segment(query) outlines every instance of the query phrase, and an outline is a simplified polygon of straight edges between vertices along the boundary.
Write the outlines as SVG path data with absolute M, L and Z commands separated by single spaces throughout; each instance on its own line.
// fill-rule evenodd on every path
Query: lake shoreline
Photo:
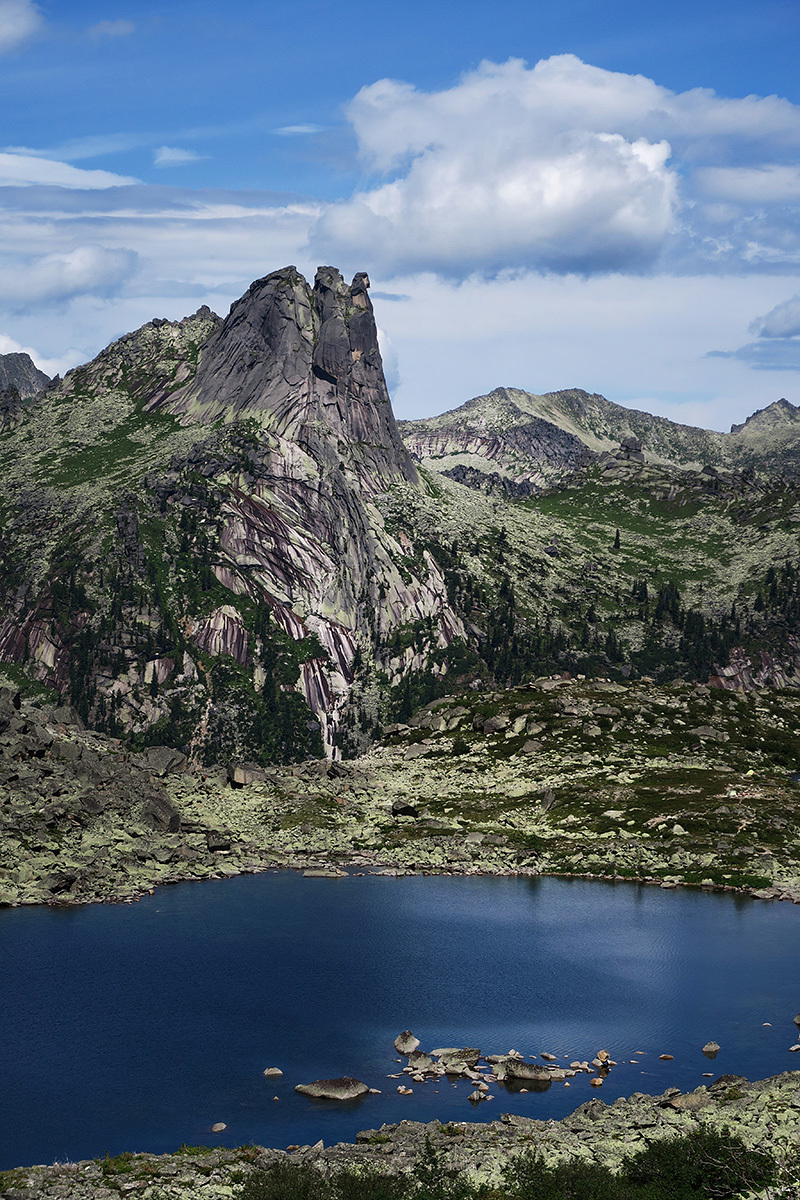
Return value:
M 405 724 L 386 727 L 382 741 L 348 762 L 310 761 L 292 766 L 189 766 L 181 752 L 161 746 L 135 752 L 117 740 L 83 729 L 65 709 L 43 709 L 23 699 L 0 741 L 0 907 L 133 900 L 161 885 L 279 868 L 336 872 L 344 866 L 367 872 L 554 876 L 680 886 L 800 902 L 800 807 L 794 727 L 800 715 L 798 694 L 765 690 L 747 696 L 691 685 L 548 679 L 499 693 L 444 698 L 427 706 Z
M 666 890 L 687 890 L 730 895 L 759 900 L 772 900 L 800 905 L 800 895 L 794 884 L 784 888 L 779 884 L 757 889 L 733 885 L 691 883 L 686 881 L 665 882 L 659 876 L 639 877 L 527 869 L 499 869 L 480 866 L 414 869 L 392 860 L 376 860 L 369 864 L 341 864 L 334 861 L 325 862 L 315 858 L 291 863 L 276 863 L 267 861 L 257 866 L 250 865 L 221 873 L 197 874 L 188 871 L 153 885 L 146 881 L 135 891 L 120 890 L 104 896 L 82 897 L 53 897 L 0 904 L 0 910 L 43 905 L 56 908 L 82 907 L 91 904 L 131 904 L 155 893 L 156 888 L 270 872 L 289 871 L 311 878 L 345 878 L 369 875 L 400 879 L 418 876 L 435 877 L 531 878 L 577 880 L 656 887 Z
M 537 1149 L 549 1163 L 577 1158 L 618 1169 L 623 1157 L 656 1141 L 685 1134 L 700 1124 L 720 1130 L 724 1125 L 747 1144 L 779 1157 L 797 1149 L 800 1138 L 800 1071 L 792 1071 L 751 1082 L 740 1076 L 725 1075 L 687 1094 L 673 1087 L 658 1095 L 634 1094 L 609 1106 L 596 1096 L 557 1122 L 506 1114 L 490 1122 L 421 1123 L 410 1120 L 359 1133 L 355 1142 L 325 1146 L 298 1146 L 285 1150 L 248 1146 L 231 1149 L 187 1146 L 171 1154 L 128 1153 L 109 1158 L 15 1168 L 0 1173 L 0 1192 L 6 1200 L 114 1200 L 125 1194 L 163 1200 L 228 1200 L 249 1173 L 287 1159 L 312 1164 L 325 1174 L 345 1167 L 376 1169 L 389 1174 L 406 1174 L 412 1169 L 428 1138 L 444 1156 L 447 1165 L 477 1181 L 499 1182 L 504 1165 L 516 1154 Z

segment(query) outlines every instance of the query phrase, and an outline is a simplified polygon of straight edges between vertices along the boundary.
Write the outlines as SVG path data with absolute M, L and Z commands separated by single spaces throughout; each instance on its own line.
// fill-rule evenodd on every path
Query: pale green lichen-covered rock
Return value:
M 188 1200 L 198 1196 L 212 1200 L 232 1196 L 251 1172 L 285 1161 L 313 1165 L 324 1175 L 343 1169 L 376 1170 L 388 1176 L 409 1174 L 429 1145 L 441 1158 L 443 1167 L 475 1183 L 501 1185 L 504 1170 L 516 1155 L 537 1151 L 548 1164 L 575 1159 L 619 1169 L 623 1159 L 655 1141 L 667 1141 L 703 1126 L 728 1130 L 748 1146 L 782 1159 L 796 1151 L 800 1126 L 800 1072 L 791 1072 L 753 1083 L 741 1078 L 723 1078 L 709 1087 L 683 1095 L 674 1087 L 657 1097 L 636 1093 L 609 1106 L 596 1097 L 560 1121 L 545 1121 L 509 1113 L 483 1124 L 404 1121 L 359 1132 L 355 1143 L 293 1147 L 288 1152 L 251 1146 L 229 1151 L 186 1146 L 173 1155 L 126 1154 L 87 1162 L 26 1167 L 0 1173 L 0 1190 L 12 1200 L 108 1200 L 130 1192 L 168 1200 Z

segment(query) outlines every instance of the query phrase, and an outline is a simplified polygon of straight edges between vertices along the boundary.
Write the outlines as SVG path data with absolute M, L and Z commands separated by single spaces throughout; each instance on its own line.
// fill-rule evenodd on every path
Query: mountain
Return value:
M 621 448 L 653 464 L 698 470 L 705 466 L 728 471 L 764 469 L 800 477 L 800 410 L 783 399 L 752 415 L 743 425 L 734 425 L 729 434 L 683 425 L 648 413 L 625 408 L 597 395 L 574 389 L 538 395 L 511 388 L 499 388 L 437 417 L 400 423 L 401 435 L 416 459 L 438 472 L 452 473 L 466 481 L 465 473 L 477 471 L 492 478 L 498 476 L 512 484 L 530 484 L 539 489 L 565 478 L 571 472 L 604 455 L 617 455 Z M 473 483 L 485 487 L 488 481 L 470 474 Z
M 223 321 L 205 307 L 181 322 L 153 321 L 118 341 L 38 397 L 0 443 L 3 557 L 2 584 L 5 618 L 0 625 L 0 657 L 70 699 L 98 728 L 185 744 L 200 758 L 247 752 L 279 758 L 333 750 L 342 710 L 352 687 L 356 659 L 372 660 L 391 632 L 419 620 L 442 646 L 463 633 L 434 560 L 424 552 L 411 564 L 376 508 L 376 497 L 395 485 L 418 486 L 416 470 L 398 435 L 383 374 L 366 275 L 357 275 L 349 287 L 333 268 L 321 268 L 312 287 L 291 266 L 257 281 Z M 358 741 L 362 723 L 356 719 L 350 734 Z M 398 670 L 391 654 L 383 667 Z
M 575 390 L 540 396 L 503 388 L 430 421 L 395 423 L 384 377 L 366 274 L 347 282 L 333 267 L 320 267 L 312 284 L 289 266 L 258 279 L 223 319 L 204 307 L 181 321 L 152 320 L 27 400 L 0 432 L 0 675 L 35 698 L 73 706 L 82 722 L 133 747 L 176 746 L 195 765 L 248 760 L 262 765 L 361 753 L 385 727 L 444 694 L 501 688 L 552 672 L 591 677 L 697 679 L 738 688 L 800 684 L 800 490 L 792 481 L 797 410 L 781 401 L 726 435 L 684 427 Z
M 0 426 L 15 420 L 23 401 L 41 391 L 49 384 L 50 378 L 36 367 L 29 355 L 25 353 L 0 354 Z
M 37 368 L 27 353 L 0 354 L 0 392 L 15 388 L 22 398 L 31 396 L 44 389 L 50 381 L 49 377 Z

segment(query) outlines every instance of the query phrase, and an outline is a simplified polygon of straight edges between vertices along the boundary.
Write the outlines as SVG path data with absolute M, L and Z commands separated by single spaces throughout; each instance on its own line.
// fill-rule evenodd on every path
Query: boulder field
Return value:
M 287 1151 L 253 1146 L 230 1149 L 186 1147 L 171 1155 L 126 1154 L 81 1162 L 28 1167 L 0 1173 L 0 1192 L 6 1200 L 118 1200 L 119 1195 L 136 1195 L 145 1200 L 228 1200 L 252 1171 L 283 1160 L 310 1163 L 325 1173 L 345 1167 L 370 1168 L 397 1175 L 410 1173 L 429 1139 L 436 1149 L 444 1152 L 446 1165 L 478 1181 L 499 1182 L 503 1168 L 514 1155 L 538 1149 L 549 1163 L 577 1158 L 618 1169 L 623 1157 L 656 1141 L 681 1135 L 703 1124 L 715 1129 L 727 1128 L 749 1145 L 779 1157 L 796 1146 L 800 1128 L 800 1072 L 788 1072 L 757 1082 L 727 1075 L 688 1094 L 671 1087 L 658 1097 L 636 1093 L 607 1107 L 597 1096 L 560 1121 L 545 1121 L 509 1114 L 484 1124 L 404 1121 L 359 1133 L 355 1143 L 294 1147 Z
M 283 867 L 335 878 L 344 873 L 377 872 L 397 879 L 414 872 L 573 875 L 645 882 L 666 888 L 685 885 L 743 891 L 758 898 L 800 902 L 800 790 L 796 777 L 800 692 L 762 688 L 746 694 L 683 683 L 664 685 L 550 677 L 491 694 L 472 691 L 433 702 L 383 732 L 382 741 L 351 761 L 310 760 L 290 767 L 231 762 L 227 768 L 201 766 L 170 747 L 141 748 L 84 728 L 74 710 L 24 701 L 12 687 L 0 692 L 0 905 L 133 900 L 158 885 Z

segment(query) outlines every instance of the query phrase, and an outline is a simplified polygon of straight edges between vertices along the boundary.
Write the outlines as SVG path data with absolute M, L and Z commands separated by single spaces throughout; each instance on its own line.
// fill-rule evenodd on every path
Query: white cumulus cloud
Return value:
M 800 107 L 775 96 L 728 99 L 700 87 L 678 94 L 643 76 L 607 71 L 566 53 L 539 62 L 530 69 L 523 61 L 485 62 L 447 90 L 425 93 L 407 83 L 384 79 L 362 89 L 346 108 L 365 167 L 376 175 L 371 184 L 323 214 L 311 244 L 314 250 L 351 259 L 366 248 L 375 264 L 390 270 L 431 270 L 455 276 L 528 268 L 587 274 L 611 270 L 641 270 L 663 260 L 665 255 L 691 257 L 700 245 L 708 262 L 720 257 L 753 263 L 753 230 L 738 230 L 726 244 L 721 227 L 747 215 L 742 209 L 758 200 L 792 201 L 797 193 L 796 151 L 800 143 Z M 788 254 L 798 235 L 792 215 L 775 227 L 758 228 L 757 237 L 766 248 L 759 261 L 773 262 Z M 692 209 L 693 187 L 701 203 Z M 735 204 L 723 213 L 719 200 Z
M 621 99 L 614 93 L 603 120 L 590 96 L 569 93 L 562 105 L 562 77 L 544 62 L 529 70 L 517 59 L 504 64 L 484 63 L 447 92 L 424 94 L 404 83 L 384 80 L 362 90 L 347 108 L 364 160 L 380 171 L 401 170 L 398 176 L 333 207 L 321 220 L 316 240 L 347 252 L 366 246 L 384 266 L 462 274 L 528 266 L 580 272 L 635 267 L 653 260 L 674 225 L 677 203 L 676 177 L 668 165 L 669 142 L 619 132 Z M 595 72 L 570 56 L 565 56 L 570 70 Z M 603 72 L 603 78 L 622 80 L 627 90 L 632 78 Z
M 43 27 L 44 22 L 38 6 L 30 0 L 0 0 L 0 53 L 11 51 L 35 34 Z

